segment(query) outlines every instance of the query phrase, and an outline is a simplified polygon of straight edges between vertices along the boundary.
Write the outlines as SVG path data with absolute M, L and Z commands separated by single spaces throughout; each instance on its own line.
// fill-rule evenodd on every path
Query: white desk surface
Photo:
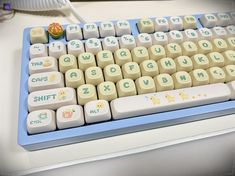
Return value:
M 31 173 L 41 170 L 45 170 L 72 165 L 76 166 L 83 163 L 89 164 L 90 161 L 96 161 L 110 158 L 118 158 L 118 156 L 129 156 L 129 154 L 147 151 L 193 140 L 216 136 L 223 134 L 224 143 L 235 146 L 225 136 L 233 134 L 234 140 L 235 122 L 235 115 L 233 115 L 185 124 L 158 129 L 129 134 L 103 139 L 59 147 L 33 152 L 29 152 L 25 150 L 17 144 L 18 103 L 19 99 L 20 72 L 21 60 L 22 32 L 25 27 L 32 26 L 44 26 L 56 21 L 65 24 L 78 22 L 72 15 L 64 16 L 60 12 L 55 15 L 49 13 L 40 15 L 29 13 L 16 13 L 15 17 L 11 20 L 0 22 L 0 78 L 1 82 L 0 91 L 0 111 L 1 115 L 0 128 L 0 175 L 11 175 Z M 234 10 L 235 5 L 234 1 L 228 1 L 224 0 L 218 1 L 199 0 L 197 1 L 167 1 L 111 2 L 85 2 L 73 3 L 80 13 L 88 22 L 118 19 L 125 19 L 162 16 L 193 14 L 208 12 L 217 12 L 230 11 Z M 91 175 L 114 175 L 119 172 L 122 175 L 130 175 L 134 169 L 141 173 L 136 167 L 132 169 L 123 167 L 119 170 L 115 170 L 110 159 L 107 165 L 102 165 L 105 169 L 99 169 L 97 164 L 87 168 L 86 173 L 83 168 L 76 174 Z M 160 171 L 162 167 L 158 164 L 155 169 L 159 169 L 159 173 L 166 173 Z M 67 175 L 67 172 L 60 172 Z M 142 164 L 137 167 L 141 168 Z M 220 150 L 227 150 L 223 148 Z

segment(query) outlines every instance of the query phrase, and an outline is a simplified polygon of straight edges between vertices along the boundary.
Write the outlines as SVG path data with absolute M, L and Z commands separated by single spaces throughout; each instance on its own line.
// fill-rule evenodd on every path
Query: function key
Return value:
M 158 32 L 165 32 L 169 31 L 169 24 L 167 19 L 165 18 L 156 18 L 155 21 L 155 31 Z
M 31 29 L 30 32 L 30 40 L 31 44 L 40 43 L 44 43 L 42 44 L 48 43 L 48 37 L 46 32 L 44 28 L 40 27 L 35 27 Z
M 182 30 L 183 28 L 183 22 L 181 18 L 182 17 L 175 16 L 173 16 L 169 18 L 169 24 L 170 30 Z
M 119 20 L 121 21 L 117 21 L 116 26 L 115 24 L 116 34 L 118 36 L 123 36 L 121 35 L 131 34 L 131 28 L 129 22 L 125 20 Z
M 86 23 L 85 25 L 84 23 L 83 30 L 84 39 L 93 38 L 97 38 L 99 37 L 99 33 L 97 25 L 94 23 Z
M 62 36 L 63 36 L 64 31 L 62 27 L 59 23 L 53 23 L 49 25 L 48 28 L 48 32 L 51 36 L 52 38 L 57 39 L 61 37 Z
M 80 26 L 76 24 L 71 24 L 67 26 L 66 29 L 66 36 L 67 40 L 82 39 L 82 32 Z
M 201 16 L 200 21 L 204 27 L 211 28 L 216 26 L 218 20 L 216 16 L 213 14 L 205 14 Z
M 197 21 L 195 17 L 193 16 L 187 16 L 189 15 L 183 17 L 183 23 L 184 29 L 196 29 Z
M 222 26 L 226 26 L 231 24 L 231 16 L 230 18 L 229 14 L 225 13 L 218 13 L 217 16 L 218 22 L 217 20 L 217 25 Z
M 139 32 L 142 33 L 153 33 L 154 31 L 154 25 L 152 20 L 147 18 L 145 19 L 143 19 L 139 20 L 138 24 L 137 24 Z
M 114 36 L 115 36 L 115 31 L 114 24 L 112 22 L 106 21 L 108 22 L 102 22 L 101 21 L 100 26 L 99 28 L 101 37 Z

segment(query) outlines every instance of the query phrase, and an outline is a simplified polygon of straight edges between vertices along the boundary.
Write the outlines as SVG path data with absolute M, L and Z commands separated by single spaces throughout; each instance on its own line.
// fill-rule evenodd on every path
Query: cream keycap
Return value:
M 158 63 L 159 72 L 161 73 L 165 73 L 172 74 L 176 72 L 176 65 L 173 59 L 171 58 L 162 58 L 164 59 L 160 59 L 157 63 Z
M 35 27 L 31 29 L 30 30 L 30 40 L 31 44 L 39 43 L 43 43 L 42 44 L 48 43 L 48 37 L 46 32 L 44 28 L 42 27 Z
M 196 87 L 185 88 L 178 90 L 174 90 L 162 92 L 152 93 L 142 95 L 138 95 L 129 97 L 118 98 L 112 101 L 110 105 L 111 107 L 113 119 L 118 119 L 155 113 L 191 107 L 208 104 L 226 101 L 231 98 L 231 92 L 227 85 L 220 83 L 211 85 L 207 85 Z M 234 83 L 232 88 L 230 88 L 234 90 Z
M 79 40 L 83 38 L 81 29 L 79 25 L 75 24 L 69 24 L 68 26 L 67 24 L 66 31 L 66 38 L 68 41 L 73 40 Z
M 228 39 L 227 37 L 227 42 L 229 49 L 235 50 L 235 37 L 229 37 Z
M 149 48 L 148 49 L 150 59 L 153 60 L 157 61 L 161 59 L 166 57 L 166 53 L 164 47 L 160 45 L 154 45 Z
M 192 56 L 198 53 L 198 49 L 196 44 L 195 43 L 190 41 L 185 41 L 187 42 L 183 42 L 181 46 L 182 48 L 182 53 L 183 55 Z
M 66 54 L 66 48 L 64 43 L 60 41 L 53 41 L 55 42 L 51 42 L 49 45 L 49 56 L 51 56 L 57 58 L 58 58 L 62 55 Z
M 182 55 L 182 50 L 179 44 L 175 43 L 170 43 L 165 46 L 166 52 L 167 57 L 175 58 Z
M 226 65 L 231 64 L 235 64 L 235 51 L 231 50 L 229 50 L 225 51 L 224 53 L 222 53 L 225 59 L 225 63 Z
M 230 24 L 231 24 L 231 19 L 229 15 L 230 14 L 224 13 L 218 13 L 217 16 L 218 22 L 217 20 L 217 25 L 222 26 L 226 26 Z
M 179 71 L 185 71 L 190 72 L 193 68 L 193 63 L 191 59 L 187 56 L 180 56 L 178 57 L 174 60 L 176 65 L 176 70 Z
M 129 62 L 133 61 L 132 60 L 131 54 L 129 50 L 125 48 L 120 49 L 116 50 L 114 54 L 115 62 L 117 64 L 120 66 L 121 66 L 126 63 Z
M 162 32 L 166 32 L 169 31 L 169 24 L 167 18 L 156 18 L 154 22 L 155 30 L 156 31 Z
M 30 75 L 32 74 L 44 72 L 54 71 L 58 71 L 57 60 L 53 57 L 47 56 L 49 57 L 43 57 L 35 58 L 29 61 L 29 71 Z
M 122 79 L 123 77 L 121 69 L 119 65 L 115 64 L 109 64 L 111 65 L 107 65 L 104 69 L 104 71 L 103 69 L 104 73 L 105 81 L 110 81 L 115 83 Z
M 138 63 L 139 64 L 145 60 L 148 60 L 149 58 L 148 50 L 144 47 L 142 46 L 138 46 L 140 47 L 136 47 L 132 50 L 131 51 L 132 57 L 134 62 Z
M 36 43 L 36 44 L 31 45 L 29 50 L 30 54 L 30 59 L 34 59 L 35 58 L 48 56 L 47 52 L 47 48 L 46 45 L 40 43 Z
M 84 46 L 82 42 L 83 41 L 77 40 L 70 40 L 67 45 L 68 50 L 68 54 L 70 54 L 76 56 L 76 57 L 80 55 L 78 54 L 80 54 L 84 52 Z
M 56 130 L 55 113 L 54 111 L 46 109 L 42 110 L 41 110 L 30 112 L 27 117 L 27 130 L 29 134 L 34 134 L 46 132 L 52 131 Z
M 84 108 L 85 114 L 85 119 L 86 123 L 93 123 L 97 122 L 106 121 L 111 119 L 111 114 L 109 104 L 106 100 L 94 100 L 96 101 L 91 101 L 85 104 Z
M 126 20 L 121 20 L 117 21 L 117 22 L 115 26 L 116 34 L 118 36 L 126 35 L 127 34 L 131 34 L 131 28 L 129 22 Z
M 155 84 L 153 78 L 149 76 L 143 76 L 135 80 L 136 87 L 138 95 L 139 94 L 143 94 L 155 92 L 156 90 Z
M 75 56 L 70 54 L 68 54 L 60 56 L 59 61 L 59 68 L 60 72 L 64 73 L 68 70 L 70 69 L 74 69 L 77 68 L 77 60 Z
M 169 18 L 169 26 L 170 30 L 182 30 L 183 28 L 183 21 L 181 17 L 177 16 L 173 16 Z
M 213 38 L 213 34 L 211 30 L 212 29 L 205 28 L 202 28 L 198 29 L 199 36 L 201 40 L 211 40 Z
M 173 30 L 169 32 L 168 35 L 168 39 L 169 43 L 182 43 L 184 40 L 183 34 L 179 31 L 177 30 Z
M 28 88 L 29 92 L 30 92 L 47 89 L 58 88 L 64 87 L 64 81 L 63 74 L 59 72 L 54 71 L 52 72 L 47 72 L 32 74 L 28 79 Z
M 83 71 L 79 69 L 71 69 L 67 71 L 66 70 L 65 77 L 65 81 L 66 87 L 78 88 L 81 85 L 85 84 Z
M 225 82 L 227 82 L 234 81 L 235 79 L 235 65 L 225 65 L 227 66 L 223 67 L 224 72 L 226 76 Z
M 134 80 L 140 77 L 141 75 L 140 69 L 138 64 L 135 62 L 129 62 L 127 63 L 122 66 L 122 71 L 124 79 L 125 78 L 129 78 L 133 80 Z
M 207 69 L 210 65 L 209 60 L 207 56 L 203 54 L 197 54 L 193 56 L 192 59 L 194 69 L 201 69 L 199 68 L 203 69 Z
M 172 78 L 169 74 L 163 73 L 164 74 L 160 74 L 154 77 L 155 84 L 156 86 L 157 92 L 160 91 L 173 90 L 174 88 L 174 83 Z
M 137 24 L 138 29 L 140 33 L 153 33 L 154 31 L 154 24 L 152 20 L 147 18 L 139 20 L 139 22 Z
M 152 43 L 156 45 L 164 45 L 168 44 L 168 37 L 166 33 L 162 32 L 155 32 L 152 36 Z
M 104 21 L 106 22 L 101 22 L 99 28 L 100 33 L 101 37 L 114 36 L 115 36 L 115 30 L 114 25 L 113 23 L 109 21 Z
M 200 21 L 204 27 L 206 27 L 210 28 L 216 26 L 217 22 L 217 17 L 213 14 L 205 14 L 201 16 Z
M 153 77 L 159 74 L 158 66 L 156 62 L 153 60 L 146 60 L 144 61 L 140 64 L 140 68 L 142 76 L 149 76 Z
M 197 21 L 195 17 L 190 15 L 187 15 L 183 17 L 183 25 L 184 29 L 196 29 Z
M 97 56 L 96 54 L 97 62 L 98 66 L 103 69 L 104 67 L 110 64 L 114 64 L 114 60 L 112 52 L 108 50 L 104 50 L 99 52 L 98 52 Z
M 212 41 L 214 51 L 221 52 L 223 52 L 228 49 L 228 46 L 225 40 L 223 39 L 219 39 L 217 38 Z
M 209 53 L 207 56 L 209 60 L 210 66 L 211 67 L 217 66 L 219 67 L 223 67 L 225 63 L 225 60 L 222 54 L 218 52 L 211 52 L 213 53 Z
M 146 33 L 143 33 L 139 34 L 136 38 L 136 45 L 138 46 L 142 46 L 147 48 L 151 46 L 152 46 L 152 39 L 150 34 Z
M 97 25 L 94 23 L 85 23 L 83 27 L 83 31 L 84 39 L 94 38 L 98 38 L 99 37 L 99 33 Z
M 97 90 L 99 99 L 104 100 L 110 101 L 116 98 L 117 98 L 117 93 L 116 88 L 114 83 L 109 81 L 106 81 L 101 83 L 97 86 Z
M 117 38 L 113 36 L 108 36 L 107 38 L 106 36 L 102 42 L 103 48 L 104 50 L 108 50 L 112 52 L 114 52 L 119 49 L 119 43 Z
M 88 52 L 86 52 L 81 54 L 80 54 L 78 58 L 78 62 L 79 70 L 80 68 L 83 72 L 84 71 L 88 68 L 94 66 L 96 66 L 96 63 L 95 58 L 93 54 Z
M 210 84 L 219 83 L 224 83 L 226 78 L 226 76 L 222 68 L 218 67 L 212 67 L 208 69 L 207 70 L 209 77 L 209 82 Z
M 116 85 L 117 90 L 118 94 L 118 97 L 132 96 L 137 94 L 135 84 L 133 80 L 131 79 L 123 79 L 119 81 L 118 81 Z
M 190 74 L 192 81 L 193 84 L 191 85 L 195 86 L 199 86 L 209 84 L 209 76 L 205 70 L 201 69 L 196 69 L 192 71 L 191 70 Z
M 87 84 L 91 84 L 96 85 L 101 84 L 99 83 L 104 82 L 104 78 L 103 76 L 102 69 L 99 67 L 88 67 L 90 68 L 86 69 L 85 74 L 85 79 Z
M 135 39 L 133 35 L 124 35 L 122 36 L 121 36 L 119 40 L 120 48 L 127 48 L 127 49 L 131 50 L 136 47 L 136 44 Z
M 76 127 L 84 125 L 85 121 L 84 120 L 83 110 L 82 106 L 78 105 L 70 105 L 66 106 L 63 106 L 58 109 L 57 110 L 56 115 L 56 119 L 57 127 L 60 129 L 62 129 Z
M 96 55 L 98 52 L 102 50 L 101 41 L 99 39 L 95 38 L 90 38 L 85 41 L 85 46 L 86 52 L 89 52 Z
M 183 31 L 184 39 L 186 41 L 190 41 L 194 42 L 198 41 L 199 37 L 198 32 L 195 30 L 191 29 L 187 29 Z
M 213 36 L 216 38 L 225 38 L 223 39 L 227 38 L 228 34 L 227 36 L 227 31 L 225 30 L 226 29 L 220 26 L 215 26 L 217 27 L 212 28 L 212 32 L 215 34 Z
M 189 87 L 193 86 L 192 85 L 192 81 L 190 76 L 188 72 L 184 71 L 181 71 L 174 73 L 172 76 L 174 83 L 174 85 L 175 89 L 179 89 Z
M 89 102 L 93 100 L 97 100 L 97 98 L 96 89 L 94 85 L 90 84 L 84 84 L 80 86 L 79 86 L 77 90 L 77 94 L 78 104 L 80 105 L 84 105 Z
M 198 49 L 199 53 L 203 54 L 207 54 L 211 52 L 212 52 L 213 48 L 213 47 L 210 41 L 206 40 L 202 40 L 198 41 Z
M 54 110 L 59 108 L 59 107 L 67 105 L 71 105 L 76 104 L 76 96 L 75 91 L 73 88 L 65 87 L 67 88 L 62 88 L 52 89 L 37 91 L 33 92 L 28 95 L 28 108 L 29 112 L 42 109 L 50 109 Z

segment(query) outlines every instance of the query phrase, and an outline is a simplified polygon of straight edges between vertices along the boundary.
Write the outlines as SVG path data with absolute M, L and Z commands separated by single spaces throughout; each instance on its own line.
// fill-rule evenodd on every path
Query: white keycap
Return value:
M 91 52 L 89 53 L 97 54 L 100 50 L 101 52 L 102 48 L 100 40 L 96 38 L 91 38 L 87 40 L 86 40 L 85 44 L 86 52 Z
M 169 31 L 169 24 L 167 19 L 165 18 L 156 18 L 155 21 L 154 26 L 155 24 L 155 31 L 158 32 L 165 32 Z
M 47 49 L 46 45 L 39 43 L 37 43 L 30 46 L 30 59 L 31 59 L 39 57 L 43 57 L 48 55 L 47 53 Z
M 169 26 L 170 30 L 182 30 L 183 28 L 183 21 L 181 17 L 175 16 L 173 16 L 169 18 Z
M 212 29 L 204 28 L 200 28 L 198 31 L 200 39 L 204 40 L 202 39 L 207 40 L 211 40 L 213 38 L 213 34 L 211 30 Z
M 92 123 L 97 122 L 110 120 L 111 119 L 111 115 L 108 101 L 104 100 L 94 100 L 96 101 L 91 101 L 85 104 L 84 109 L 85 113 L 85 117 L 86 123 Z
M 234 81 L 227 83 L 227 84 L 231 91 L 231 99 L 235 99 L 235 81 Z
M 131 28 L 129 22 L 126 20 L 120 20 L 115 24 L 116 34 L 117 36 L 121 36 L 127 34 L 131 34 Z
M 130 50 L 132 50 L 135 46 L 136 48 L 136 44 L 134 36 L 130 35 L 123 35 L 119 40 L 120 48 L 126 48 Z
M 75 24 L 71 24 L 67 26 L 66 29 L 66 39 L 69 40 L 81 39 L 83 38 L 81 29 L 79 25 Z
M 100 31 L 100 36 L 103 37 L 111 36 L 115 36 L 115 31 L 114 24 L 112 22 L 108 21 L 106 22 L 101 22 L 100 25 L 99 29 Z
M 235 25 L 235 12 L 231 12 L 230 14 L 229 12 L 231 19 L 231 24 Z
M 195 42 L 199 40 L 199 36 L 196 30 L 190 29 L 186 29 L 183 34 L 184 36 L 184 40 L 187 41 L 191 41 Z
M 29 113 L 27 119 L 27 130 L 29 134 L 33 134 L 46 132 L 53 131 L 56 129 L 55 116 L 55 112 L 51 110 L 45 109 L 46 110 L 42 110 L 34 111 Z
M 30 92 L 47 89 L 55 88 L 59 88 L 64 87 L 64 81 L 63 74 L 59 72 L 54 71 L 52 72 L 47 72 L 32 74 L 28 79 L 28 88 L 29 92 Z
M 59 108 L 56 113 L 56 117 L 57 127 L 60 129 L 70 128 L 79 126 L 84 125 L 85 121 L 84 120 L 83 110 L 82 106 L 78 105 L 67 105 L 69 106 L 64 106 Z
M 168 37 L 169 43 L 182 43 L 184 41 L 183 36 L 183 35 L 180 31 L 174 30 L 173 30 L 168 33 Z
M 229 14 L 225 13 L 218 13 L 217 16 L 218 22 L 217 20 L 217 25 L 220 26 L 226 26 L 231 24 L 231 16 L 230 18 Z
M 229 25 L 231 26 L 227 26 L 226 29 L 228 33 L 228 34 L 230 37 L 235 36 L 235 25 Z
M 83 30 L 84 39 L 94 38 L 98 38 L 99 37 L 99 33 L 97 25 L 94 23 L 86 23 L 85 25 L 84 23 Z
M 37 91 L 33 92 L 28 95 L 28 108 L 29 112 L 42 109 L 50 109 L 54 110 L 57 109 L 62 106 L 68 105 L 72 105 L 76 104 L 76 94 L 74 89 L 69 87 L 65 87 L 67 88 L 62 88 L 52 89 Z
M 66 54 L 66 48 L 63 42 L 59 41 L 55 41 L 51 43 L 50 42 L 49 49 L 49 56 L 51 56 L 57 58 L 58 58 L 62 55 Z
M 155 32 L 152 36 L 152 40 L 153 44 L 160 45 L 167 45 L 168 43 L 168 37 L 166 33 L 162 32 Z
M 217 83 L 219 84 L 214 84 L 194 87 L 186 88 L 175 90 L 160 92 L 141 95 L 126 97 L 118 98 L 111 101 L 111 105 L 112 115 L 114 119 L 117 119 L 142 115 L 150 114 L 179 109 L 196 106 L 214 103 L 229 100 L 231 96 L 231 92 L 227 85 L 221 83 Z
M 209 28 L 215 27 L 217 23 L 217 17 L 213 14 L 205 14 L 201 16 L 200 21 L 204 27 Z
M 111 50 L 109 51 L 114 52 L 119 49 L 119 45 L 118 40 L 116 37 L 110 36 L 109 37 L 105 37 L 103 41 L 102 42 L 104 51 L 105 50 Z
M 68 54 L 71 54 L 77 57 L 78 55 L 84 52 L 84 46 L 82 42 L 83 41 L 77 40 L 72 40 L 68 42 L 67 46 L 68 50 Z
M 143 46 L 147 48 L 152 46 L 152 40 L 150 34 L 144 33 L 139 34 L 136 38 L 136 45 L 139 46 Z
M 29 66 L 29 72 L 30 74 L 39 73 L 43 72 L 56 71 L 58 70 L 57 59 L 56 59 L 53 57 L 47 56 L 49 57 L 43 57 L 35 58 L 31 60 L 30 59 Z
M 226 32 L 225 28 L 218 26 L 213 28 L 212 27 L 212 32 L 213 32 L 215 39 L 216 37 L 221 38 L 226 38 L 227 36 L 227 30 Z

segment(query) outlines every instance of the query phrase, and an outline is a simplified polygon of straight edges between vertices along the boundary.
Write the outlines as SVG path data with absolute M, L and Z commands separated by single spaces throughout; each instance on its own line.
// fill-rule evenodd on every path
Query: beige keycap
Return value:
M 182 55 L 182 50 L 179 44 L 175 43 L 169 43 L 168 45 L 167 43 L 165 50 L 166 48 L 167 57 L 175 58 Z
M 207 54 L 211 52 L 212 52 L 213 48 L 212 43 L 207 40 L 201 40 L 199 41 L 198 42 L 198 49 L 199 53 L 206 54 Z
M 207 56 L 209 60 L 210 66 L 211 67 L 217 66 L 219 67 L 223 67 L 225 63 L 225 60 L 222 54 L 217 52 L 211 52 L 213 53 L 209 53 Z
M 161 59 L 157 62 L 160 74 L 161 73 L 165 73 L 172 74 L 176 72 L 176 65 L 173 59 L 171 58 L 164 58 L 162 59 Z
M 223 67 L 224 72 L 226 76 L 225 82 L 227 82 L 234 81 L 235 79 L 235 65 L 225 65 L 227 66 Z
M 192 81 L 192 85 L 195 86 L 197 86 L 209 84 L 209 76 L 205 70 L 201 69 L 196 69 L 194 70 L 189 73 L 191 77 Z
M 229 37 L 227 40 L 228 47 L 233 50 L 235 50 L 235 37 Z
M 122 67 L 123 77 L 125 78 L 129 78 L 133 80 L 134 80 L 140 77 L 141 75 L 140 69 L 138 64 L 135 62 L 129 62 L 125 64 Z
M 224 83 L 226 78 L 225 75 L 225 74 L 222 68 L 218 67 L 212 67 L 208 69 L 207 70 L 209 77 L 209 81 L 211 84 L 214 83 Z
M 116 85 L 118 94 L 118 97 L 123 97 L 136 95 L 137 94 L 135 84 L 133 80 L 129 79 L 123 79 L 119 81 L 118 81 Z
M 197 54 L 198 50 L 197 46 L 194 42 L 188 41 L 187 42 L 183 42 L 181 46 L 182 47 L 182 51 L 183 55 L 192 56 L 196 54 Z
M 190 15 L 186 15 L 188 16 L 184 16 L 183 19 L 183 25 L 184 29 L 196 29 L 196 24 L 197 22 L 195 17 Z
M 174 83 L 175 90 L 176 89 L 184 88 L 188 87 L 191 87 L 192 85 L 192 81 L 190 76 L 188 72 L 184 71 L 181 71 L 174 73 L 172 76 Z
M 151 93 L 155 92 L 156 90 L 155 84 L 153 78 L 149 76 L 144 76 L 142 77 L 141 77 L 137 79 L 136 80 L 135 82 L 138 94 L 142 94 Z
M 98 96 L 100 100 L 105 100 L 110 101 L 117 98 L 117 93 L 116 88 L 114 83 L 109 81 L 104 82 L 100 83 L 97 87 Z
M 91 84 L 96 85 L 101 84 L 99 83 L 104 82 L 104 78 L 103 76 L 102 69 L 99 67 L 88 67 L 90 68 L 86 69 L 85 74 L 85 79 L 87 84 Z
M 97 63 L 99 67 L 103 69 L 104 67 L 110 64 L 114 64 L 114 60 L 112 52 L 108 50 L 105 50 L 98 52 L 97 57 Z
M 152 20 L 147 18 L 145 19 L 138 20 L 140 21 L 137 23 L 138 28 L 140 33 L 153 33 L 154 31 L 154 24 Z
M 202 54 L 197 54 L 193 56 L 192 59 L 194 69 L 198 69 L 202 68 L 200 69 L 205 69 L 209 68 L 209 60 L 206 55 Z
M 217 39 L 214 39 L 212 43 L 213 43 L 213 50 L 217 52 L 223 52 L 228 49 L 228 46 L 225 40 L 223 39 L 215 38 Z
M 82 69 L 80 70 L 84 71 L 88 68 L 94 66 L 96 66 L 95 58 L 93 54 L 88 52 L 87 52 L 80 54 L 78 57 L 78 63 L 79 69 Z
M 160 74 L 156 76 L 155 75 L 154 80 L 156 87 L 157 92 L 160 91 L 173 90 L 174 88 L 174 83 L 172 77 L 168 74 Z
M 148 60 L 149 58 L 148 50 L 144 47 L 140 46 L 139 47 L 135 47 L 131 52 L 133 60 L 133 61 L 138 63 L 139 64 L 145 60 Z
M 60 72 L 64 73 L 68 70 L 70 69 L 74 69 L 77 68 L 77 61 L 75 56 L 70 54 L 65 54 L 67 55 L 62 55 L 59 59 L 59 68 Z
M 231 64 L 235 64 L 235 51 L 231 50 L 228 50 L 222 53 L 225 59 L 225 63 L 226 65 Z
M 164 47 L 160 45 L 154 45 L 149 48 L 148 49 L 149 54 L 150 58 L 151 59 L 157 61 L 165 57 L 166 57 L 166 53 Z
M 110 81 L 115 83 L 122 79 L 123 79 L 123 77 L 121 69 L 119 65 L 115 64 L 111 64 L 109 65 L 108 65 L 105 67 L 103 71 L 104 71 L 105 82 L 106 81 Z
M 179 71 L 185 71 L 190 72 L 193 68 L 193 64 L 191 58 L 187 56 L 180 56 L 178 57 L 174 60 L 176 65 L 176 70 Z
M 65 77 L 65 81 L 66 87 L 70 87 L 77 88 L 81 85 L 85 84 L 83 71 L 79 69 L 71 69 L 67 71 L 66 70 Z
M 140 65 L 140 69 L 143 77 L 144 76 L 149 76 L 153 77 L 159 74 L 158 66 L 156 62 L 153 60 L 147 60 L 143 61 Z
M 42 44 L 48 43 L 48 37 L 44 28 L 42 27 L 35 27 L 31 29 L 30 32 L 30 40 L 31 44 L 40 43 L 44 43 Z
M 79 86 L 77 90 L 77 94 L 78 104 L 80 105 L 84 105 L 88 102 L 93 100 L 97 100 L 97 98 L 96 89 L 94 85 L 90 84 L 84 84 L 80 86 Z
M 121 48 L 121 49 L 116 50 L 114 54 L 115 62 L 117 64 L 121 66 L 126 63 L 129 62 L 133 61 L 132 60 L 131 54 L 129 50 L 125 48 Z

